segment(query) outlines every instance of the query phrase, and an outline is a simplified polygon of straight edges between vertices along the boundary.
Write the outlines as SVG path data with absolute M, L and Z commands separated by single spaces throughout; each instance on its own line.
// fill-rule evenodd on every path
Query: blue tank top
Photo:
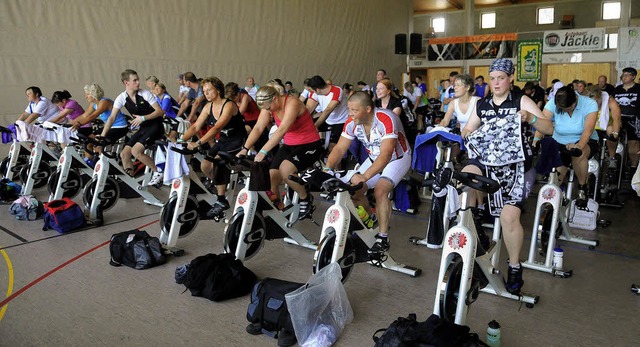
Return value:
M 128 126 L 125 116 L 122 112 L 119 112 L 114 123 L 113 122 L 112 128 L 124 128 Z M 111 113 L 111 109 L 106 109 L 103 113 L 99 115 L 99 119 L 106 123 Z M 95 111 L 97 108 L 97 103 L 94 103 L 93 107 Z M 101 100 L 108 100 L 112 102 L 114 101 L 108 98 L 104 98 Z

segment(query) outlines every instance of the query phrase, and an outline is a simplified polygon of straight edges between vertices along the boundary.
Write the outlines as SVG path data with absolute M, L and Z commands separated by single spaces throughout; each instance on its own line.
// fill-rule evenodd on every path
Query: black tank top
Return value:
M 499 105 L 494 104 L 493 99 L 491 95 L 486 98 L 482 99 L 477 102 L 477 113 L 482 122 L 496 117 L 503 118 L 507 115 L 514 115 L 521 110 L 521 105 L 520 105 L 523 94 L 519 93 L 510 92 L 506 99 Z M 521 125 L 521 139 L 525 156 L 525 170 L 528 170 L 531 164 L 531 159 L 533 155 L 531 148 L 526 140 L 524 133 L 524 129 Z
M 125 102 L 125 107 L 130 114 L 133 115 L 145 116 L 150 114 L 154 112 L 155 110 L 140 94 L 136 93 L 135 98 L 136 98 L 135 102 L 127 95 Z M 148 126 L 154 124 L 158 122 L 162 123 L 162 117 L 157 117 L 141 124 L 141 126 Z
M 244 137 L 246 134 L 246 132 L 243 115 L 238 111 L 220 131 L 220 137 Z M 210 104 L 210 111 L 207 123 L 213 127 L 217 123 L 218 119 L 222 114 L 224 108 L 228 102 L 234 102 L 229 99 L 226 99 L 222 106 L 220 113 L 216 119 L 213 114 L 213 103 Z

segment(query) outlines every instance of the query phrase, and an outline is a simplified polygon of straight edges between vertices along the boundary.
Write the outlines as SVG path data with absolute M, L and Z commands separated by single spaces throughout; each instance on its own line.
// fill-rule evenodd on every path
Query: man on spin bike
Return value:
M 522 205 L 527 195 L 524 179 L 524 174 L 531 166 L 532 151 L 524 137 L 522 122 L 527 122 L 544 134 L 553 134 L 553 124 L 545 117 L 537 106 L 527 95 L 511 92 L 510 87 L 515 69 L 511 60 L 505 58 L 495 59 L 491 65 L 489 71 L 492 96 L 478 101 L 475 112 L 471 114 L 466 126 L 461 132 L 471 157 L 476 155 L 462 171 L 486 176 L 498 181 L 502 187 L 491 199 L 490 209 L 494 213 L 499 213 L 504 241 L 509 257 L 509 268 L 506 286 L 508 292 L 518 296 L 523 285 L 522 274 L 522 267 L 519 260 L 523 241 L 523 229 L 520 219 Z
M 368 252 L 374 254 L 384 253 L 389 250 L 390 244 L 388 240 L 391 205 L 389 194 L 407 173 L 411 166 L 411 149 L 400 120 L 391 110 L 376 108 L 369 94 L 365 92 L 360 91 L 353 94 L 348 100 L 348 107 L 350 116 L 345 124 L 341 137 L 328 158 L 325 169 L 330 170 L 336 168 L 354 140 L 360 141 L 366 149 L 369 156 L 353 174 L 345 177 L 353 186 L 364 182 L 363 188 L 354 195 L 353 199 L 356 205 L 361 205 L 371 212 L 365 193 L 370 188 L 374 188 L 374 192 L 379 225 L 379 232 L 376 236 L 376 242 Z

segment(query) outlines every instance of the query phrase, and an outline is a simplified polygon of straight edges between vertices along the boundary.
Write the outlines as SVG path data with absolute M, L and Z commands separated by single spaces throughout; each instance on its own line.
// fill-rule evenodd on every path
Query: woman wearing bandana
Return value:
M 522 275 L 522 267 L 519 260 L 523 241 L 523 229 L 520 219 L 522 204 L 527 195 L 525 188 L 524 173 L 530 168 L 532 152 L 524 137 L 522 123 L 527 122 L 546 135 L 554 133 L 552 123 L 544 117 L 537 105 L 526 95 L 513 93 L 510 88 L 513 78 L 514 66 L 510 59 L 500 58 L 492 63 L 489 70 L 490 84 L 493 93 L 487 98 L 478 101 L 475 114 L 471 115 L 467 124 L 462 131 L 462 136 L 467 139 L 466 143 L 471 161 L 462 171 L 482 174 L 499 182 L 502 188 L 496 193 L 489 197 L 489 202 L 491 214 L 500 217 L 504 241 L 509 257 L 509 268 L 506 288 L 512 295 L 519 295 L 523 284 Z

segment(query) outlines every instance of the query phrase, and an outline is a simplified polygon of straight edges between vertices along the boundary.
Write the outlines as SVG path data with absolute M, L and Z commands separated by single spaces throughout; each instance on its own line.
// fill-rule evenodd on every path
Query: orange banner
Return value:
M 500 41 L 517 41 L 517 33 L 506 33 L 504 34 L 490 34 L 482 35 L 466 36 L 462 36 L 439 38 L 429 38 L 429 44 L 457 44 L 469 42 L 477 42 Z

